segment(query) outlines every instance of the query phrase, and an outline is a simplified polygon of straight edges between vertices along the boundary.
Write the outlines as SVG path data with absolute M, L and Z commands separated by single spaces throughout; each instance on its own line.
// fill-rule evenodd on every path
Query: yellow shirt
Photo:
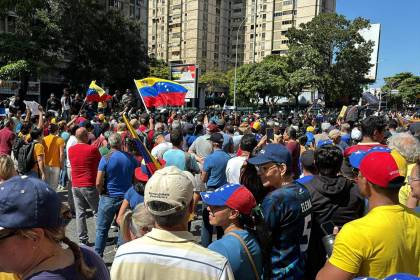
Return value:
M 408 181 L 407 176 L 405 180 L 405 185 L 400 188 L 399 195 L 399 200 L 400 204 L 405 205 L 407 205 L 407 202 L 409 197 L 411 193 L 411 188 L 409 184 L 408 185 Z M 414 168 L 415 164 L 409 164 L 407 167 L 407 175 L 410 176 L 411 176 L 412 169 Z M 420 206 L 420 201 L 419 201 L 417 206 Z
M 61 166 L 60 159 L 60 147 L 64 148 L 64 144 L 65 144 L 64 140 L 58 136 L 49 134 L 51 135 L 49 135 L 43 138 L 43 142 L 45 154 L 45 164 L 52 167 L 59 167 Z
M 20 280 L 20 279 L 17 275 L 9 273 L 6 273 L 0 272 L 0 280 Z
M 333 253 L 329 261 L 333 265 L 347 272 L 361 276 L 367 276 L 381 279 L 392 274 L 399 273 L 409 273 L 415 275 L 420 276 L 420 215 L 401 205 L 384 206 L 375 207 L 364 217 L 345 224 L 341 231 L 338 234 L 335 241 Z
M 44 155 L 45 157 L 44 146 L 40 143 L 36 143 L 34 147 L 33 153 L 34 155 L 35 164 L 32 170 L 38 173 L 38 156 Z

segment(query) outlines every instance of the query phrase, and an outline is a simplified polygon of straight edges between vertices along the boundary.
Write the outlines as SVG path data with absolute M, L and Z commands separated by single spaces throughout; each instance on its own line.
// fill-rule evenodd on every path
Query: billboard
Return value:
M 186 99 L 193 99 L 198 97 L 196 93 L 197 89 L 198 77 L 198 69 L 197 65 L 193 64 L 179 64 L 175 65 L 170 65 L 170 79 L 184 86 L 188 91 L 186 95 Z
M 20 81 L 12 80 L 1 80 L 0 83 L 0 94 L 7 94 L 12 95 L 17 94 L 20 86 Z M 28 85 L 28 89 L 26 94 L 29 95 L 39 96 L 40 94 L 40 82 L 29 81 Z
M 376 80 L 377 73 L 378 59 L 379 50 L 380 38 L 380 24 L 371 24 L 369 28 L 366 28 L 359 31 L 360 35 L 363 37 L 365 41 L 371 41 L 374 43 L 372 52 L 370 62 L 372 65 L 367 75 L 366 76 L 367 79 L 374 81 Z

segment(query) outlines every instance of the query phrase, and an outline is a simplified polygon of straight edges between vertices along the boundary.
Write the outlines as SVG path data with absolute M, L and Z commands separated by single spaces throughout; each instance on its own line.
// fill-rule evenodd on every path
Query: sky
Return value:
M 348 19 L 353 19 L 357 17 L 362 17 L 367 19 L 372 23 L 381 23 L 381 29 L 377 76 L 375 84 L 371 87 L 381 87 L 384 83 L 383 77 L 388 77 L 401 72 L 411 72 L 416 75 L 420 75 L 420 0 L 336 0 L 336 12 L 343 15 Z

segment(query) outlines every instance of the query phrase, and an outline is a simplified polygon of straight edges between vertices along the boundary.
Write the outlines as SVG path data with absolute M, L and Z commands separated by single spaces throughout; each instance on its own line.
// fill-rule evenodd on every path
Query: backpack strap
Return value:
M 248 259 L 252 267 L 253 271 L 255 275 L 255 279 L 260 280 L 260 277 L 257 270 L 255 263 L 249 250 L 244 241 L 237 233 L 231 231 L 226 234 L 227 235 L 229 235 L 233 236 L 239 240 L 248 257 Z

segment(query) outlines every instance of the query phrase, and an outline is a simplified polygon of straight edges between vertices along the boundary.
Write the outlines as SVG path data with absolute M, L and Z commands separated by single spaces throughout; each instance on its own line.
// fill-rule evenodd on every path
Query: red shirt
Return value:
M 70 147 L 68 151 L 68 156 L 70 163 L 71 167 L 72 187 L 95 187 L 96 183 L 96 179 L 99 162 L 101 158 L 99 151 L 96 147 L 86 144 L 82 143 L 78 143 Z
M 11 155 L 12 146 L 15 138 L 16 136 L 12 130 L 11 130 L 7 127 L 6 127 L 0 130 L 0 155 Z

